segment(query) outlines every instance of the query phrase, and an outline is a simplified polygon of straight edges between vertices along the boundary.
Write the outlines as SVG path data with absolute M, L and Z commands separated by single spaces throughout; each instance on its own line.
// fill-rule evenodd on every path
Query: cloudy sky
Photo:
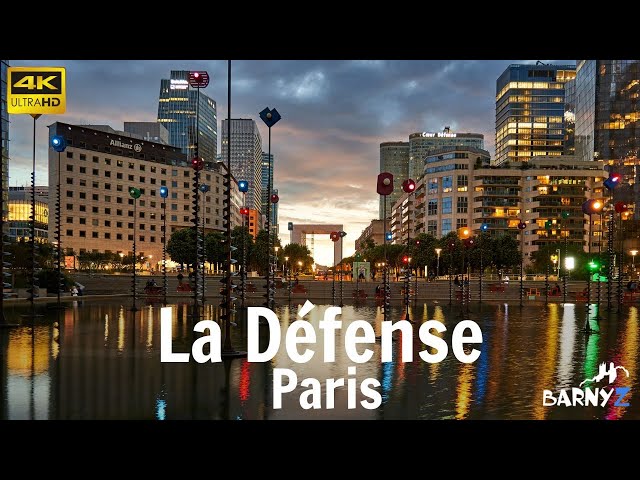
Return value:
M 275 156 L 274 186 L 279 189 L 280 203 L 279 224 L 283 243 L 289 243 L 287 223 L 342 223 L 347 234 L 344 246 L 346 256 L 353 252 L 355 240 L 378 212 L 378 199 L 375 188 L 379 164 L 379 143 L 387 141 L 407 141 L 410 133 L 422 131 L 438 131 L 448 124 L 454 131 L 484 133 L 486 148 L 493 154 L 495 113 L 495 81 L 510 63 L 536 63 L 522 60 L 488 61 L 437 60 L 433 61 L 245 61 L 232 62 L 232 117 L 254 118 L 258 123 L 266 150 L 267 129 L 257 115 L 265 107 L 277 108 L 283 119 L 272 129 L 272 150 Z M 64 66 L 67 70 L 67 112 L 60 116 L 45 116 L 38 120 L 36 180 L 39 185 L 47 182 L 47 126 L 56 121 L 78 124 L 107 124 L 122 130 L 124 121 L 152 121 L 156 119 L 160 78 L 168 78 L 170 70 L 207 70 L 212 79 L 206 93 L 218 103 L 219 132 L 221 119 L 227 118 L 227 61 L 138 61 L 134 60 L 98 61 L 10 60 L 12 66 Z M 10 131 L 10 185 L 23 185 L 29 183 L 32 149 L 32 118 L 25 115 L 12 115 Z M 331 244 L 327 234 L 314 239 L 316 261 L 328 265 L 333 259 Z M 555 63 L 575 63 L 571 61 L 545 61 Z

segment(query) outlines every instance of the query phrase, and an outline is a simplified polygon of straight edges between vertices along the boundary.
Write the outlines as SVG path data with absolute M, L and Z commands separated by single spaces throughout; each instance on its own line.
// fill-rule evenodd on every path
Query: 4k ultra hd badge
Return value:
M 66 76 L 64 67 L 9 67 L 7 71 L 7 112 L 13 114 L 29 114 L 33 115 L 44 114 L 63 114 L 66 110 Z

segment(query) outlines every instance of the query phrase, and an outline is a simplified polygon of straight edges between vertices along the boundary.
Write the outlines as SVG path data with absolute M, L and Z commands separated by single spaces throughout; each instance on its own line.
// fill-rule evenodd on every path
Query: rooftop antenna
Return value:
M 446 133 L 450 133 L 450 126 L 445 126 L 443 132 Z

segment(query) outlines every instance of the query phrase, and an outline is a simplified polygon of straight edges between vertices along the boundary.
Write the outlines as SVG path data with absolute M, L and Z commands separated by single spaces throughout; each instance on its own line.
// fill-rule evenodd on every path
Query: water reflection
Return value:
M 397 332 L 391 362 L 381 363 L 381 344 L 357 347 L 360 353 L 368 346 L 374 353 L 370 362 L 357 365 L 354 375 L 347 372 L 354 366 L 344 350 L 344 332 L 351 321 L 364 319 L 372 324 L 377 337 L 381 334 L 382 309 L 374 306 L 345 306 L 340 317 L 344 327 L 335 334 L 336 362 L 324 362 L 325 337 L 318 326 L 328 306 L 319 305 L 303 318 L 317 330 L 317 344 L 308 346 L 316 352 L 307 364 L 295 364 L 286 353 L 283 340 L 272 362 L 250 363 L 245 358 L 213 364 L 164 364 L 160 362 L 160 305 L 148 305 L 134 313 L 118 303 L 84 304 L 77 302 L 63 311 L 47 310 L 44 305 L 35 323 L 0 332 L 0 419 L 314 419 L 335 418 L 382 419 L 475 419 L 640 418 L 637 383 L 640 340 L 638 307 L 631 306 L 621 316 L 593 310 L 588 321 L 596 333 L 586 334 L 582 328 L 587 314 L 583 305 L 559 304 L 521 308 L 505 305 L 484 305 L 471 311 L 467 317 L 479 323 L 484 336 L 477 362 L 462 365 L 451 353 L 440 364 L 425 363 L 417 354 L 426 348 L 416 334 L 421 323 L 434 318 L 445 324 L 448 330 L 438 334 L 450 347 L 452 330 L 461 319 L 457 308 L 433 303 L 416 304 L 409 309 L 409 316 L 415 323 L 413 337 Z M 626 407 L 613 407 L 613 400 L 603 407 L 543 407 L 542 391 L 576 387 L 586 378 L 595 376 L 602 361 L 625 366 L 631 377 L 619 376 L 613 386 L 630 386 Z M 189 352 L 194 339 L 190 304 L 172 304 L 172 343 L 174 352 Z M 273 369 L 290 368 L 297 375 L 297 387 L 282 398 L 283 409 L 273 409 Z M 358 387 L 367 377 L 379 380 L 382 404 L 376 412 L 362 408 L 359 402 L 366 399 Z M 306 377 L 319 380 L 322 409 L 302 409 L 299 398 L 309 389 L 300 384 Z M 246 314 L 239 310 L 231 333 L 235 347 L 246 346 Z M 299 304 L 277 310 L 283 330 L 298 319 Z M 333 409 L 325 409 L 329 394 L 327 379 L 345 379 L 344 386 L 335 388 Z M 402 362 L 401 348 L 408 341 L 413 348 L 413 362 Z M 355 409 L 348 409 L 349 380 L 356 381 Z M 260 327 L 260 347 L 263 352 L 269 344 L 268 328 Z M 218 305 L 206 306 L 205 317 L 217 320 L 220 312 Z M 6 317 L 18 319 L 23 310 L 17 306 L 5 310 Z M 389 318 L 401 319 L 403 308 L 393 308 Z

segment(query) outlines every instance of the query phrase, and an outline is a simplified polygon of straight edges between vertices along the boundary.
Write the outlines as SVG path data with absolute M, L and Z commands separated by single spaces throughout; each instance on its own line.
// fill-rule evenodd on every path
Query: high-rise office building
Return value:
M 380 144 L 380 172 L 388 172 L 394 174 L 394 189 L 391 195 L 385 196 L 380 196 L 379 203 L 379 218 L 381 221 L 384 217 L 384 203 L 386 200 L 386 205 L 387 219 L 391 214 L 391 207 L 396 201 L 402 193 L 401 184 L 404 179 L 408 178 L 409 160 L 409 142 L 385 142 Z
M 8 235 L 11 240 L 16 241 L 28 241 L 30 236 L 31 197 L 32 187 L 9 187 L 8 220 Z M 48 240 L 48 234 L 49 212 L 48 186 L 35 186 L 35 241 L 41 243 L 46 243 Z
M 453 133 L 448 125 L 440 132 L 422 132 L 414 133 L 409 136 L 409 164 L 407 173 L 408 177 L 416 181 L 423 175 L 425 157 L 436 150 L 453 147 L 467 147 L 479 149 L 484 149 L 484 135 L 475 133 Z
M 149 266 L 157 266 L 162 258 L 164 217 L 165 211 L 168 236 L 178 230 L 192 227 L 192 184 L 193 170 L 187 156 L 176 147 L 140 140 L 111 129 L 98 129 L 56 122 L 49 126 L 49 136 L 60 135 L 65 136 L 68 147 L 61 154 L 49 148 L 49 185 L 53 187 L 49 199 L 49 212 L 55 212 L 56 194 L 55 190 L 58 180 L 58 161 L 60 155 L 61 199 L 61 235 L 63 248 L 72 249 L 77 253 L 88 251 L 123 253 L 131 252 L 134 235 L 137 241 L 137 253 L 149 258 Z M 214 165 L 213 169 L 201 172 L 202 183 L 208 184 L 210 188 L 200 205 L 203 210 L 205 233 L 225 230 L 223 211 L 225 197 L 224 168 Z M 236 179 L 231 180 L 232 226 L 243 225 L 239 209 L 242 202 Z M 134 209 L 134 201 L 127 192 L 130 187 L 138 187 L 142 194 Z M 49 231 L 56 229 L 55 214 L 48 215 Z M 168 198 L 162 199 L 159 193 L 160 186 L 168 187 Z
M 268 197 L 268 189 L 269 167 L 270 164 L 271 176 L 271 187 L 272 193 L 277 193 L 277 190 L 273 190 L 274 159 L 274 155 L 271 153 L 271 161 L 270 163 L 268 153 L 262 152 L 261 167 L 261 178 L 262 200 L 261 202 L 262 206 L 262 213 L 266 216 Z M 273 228 L 277 223 L 277 204 L 271 204 L 271 214 L 270 223 Z
M 562 155 L 564 151 L 565 135 L 564 115 L 565 111 L 565 82 L 575 78 L 576 67 L 571 65 L 521 64 L 509 65 L 497 80 L 496 85 L 496 139 L 494 164 L 499 165 L 507 161 L 525 161 L 534 156 L 553 156 Z
M 248 191 L 246 195 L 246 206 L 251 209 L 257 210 L 259 219 L 262 213 L 262 189 L 262 145 L 261 136 L 256 123 L 251 119 L 231 119 L 230 139 L 231 143 L 231 168 L 233 176 L 239 181 L 244 180 L 248 181 Z M 222 124 L 222 137 L 221 141 L 222 159 L 226 161 L 228 149 L 227 137 L 228 133 L 228 119 L 223 119 Z
M 618 160 L 631 157 L 637 158 L 640 142 L 640 134 L 637 129 L 640 116 L 640 60 L 577 60 L 575 125 L 576 129 L 576 155 L 582 160 Z
M 169 144 L 178 148 L 190 158 L 195 157 L 196 131 L 196 116 L 198 101 L 198 89 L 191 88 L 188 83 L 189 71 L 171 71 L 170 78 L 161 80 L 158 110 L 158 121 L 167 127 L 169 134 Z M 201 90 L 199 98 L 198 124 L 199 128 L 198 143 L 198 154 L 209 166 L 215 162 L 217 151 L 217 115 L 216 102 Z
M 0 60 L 0 76 L 1 80 L 0 91 L 0 157 L 1 163 L 0 167 L 2 171 L 1 193 L 3 200 L 3 211 L 0 213 L 5 221 L 8 213 L 8 173 L 9 151 L 9 127 L 6 97 L 7 90 L 6 86 L 8 64 L 6 60 Z
M 137 136 L 144 140 L 162 144 L 169 145 L 169 133 L 166 127 L 163 123 L 155 122 L 130 122 L 124 121 L 124 132 L 132 136 Z

